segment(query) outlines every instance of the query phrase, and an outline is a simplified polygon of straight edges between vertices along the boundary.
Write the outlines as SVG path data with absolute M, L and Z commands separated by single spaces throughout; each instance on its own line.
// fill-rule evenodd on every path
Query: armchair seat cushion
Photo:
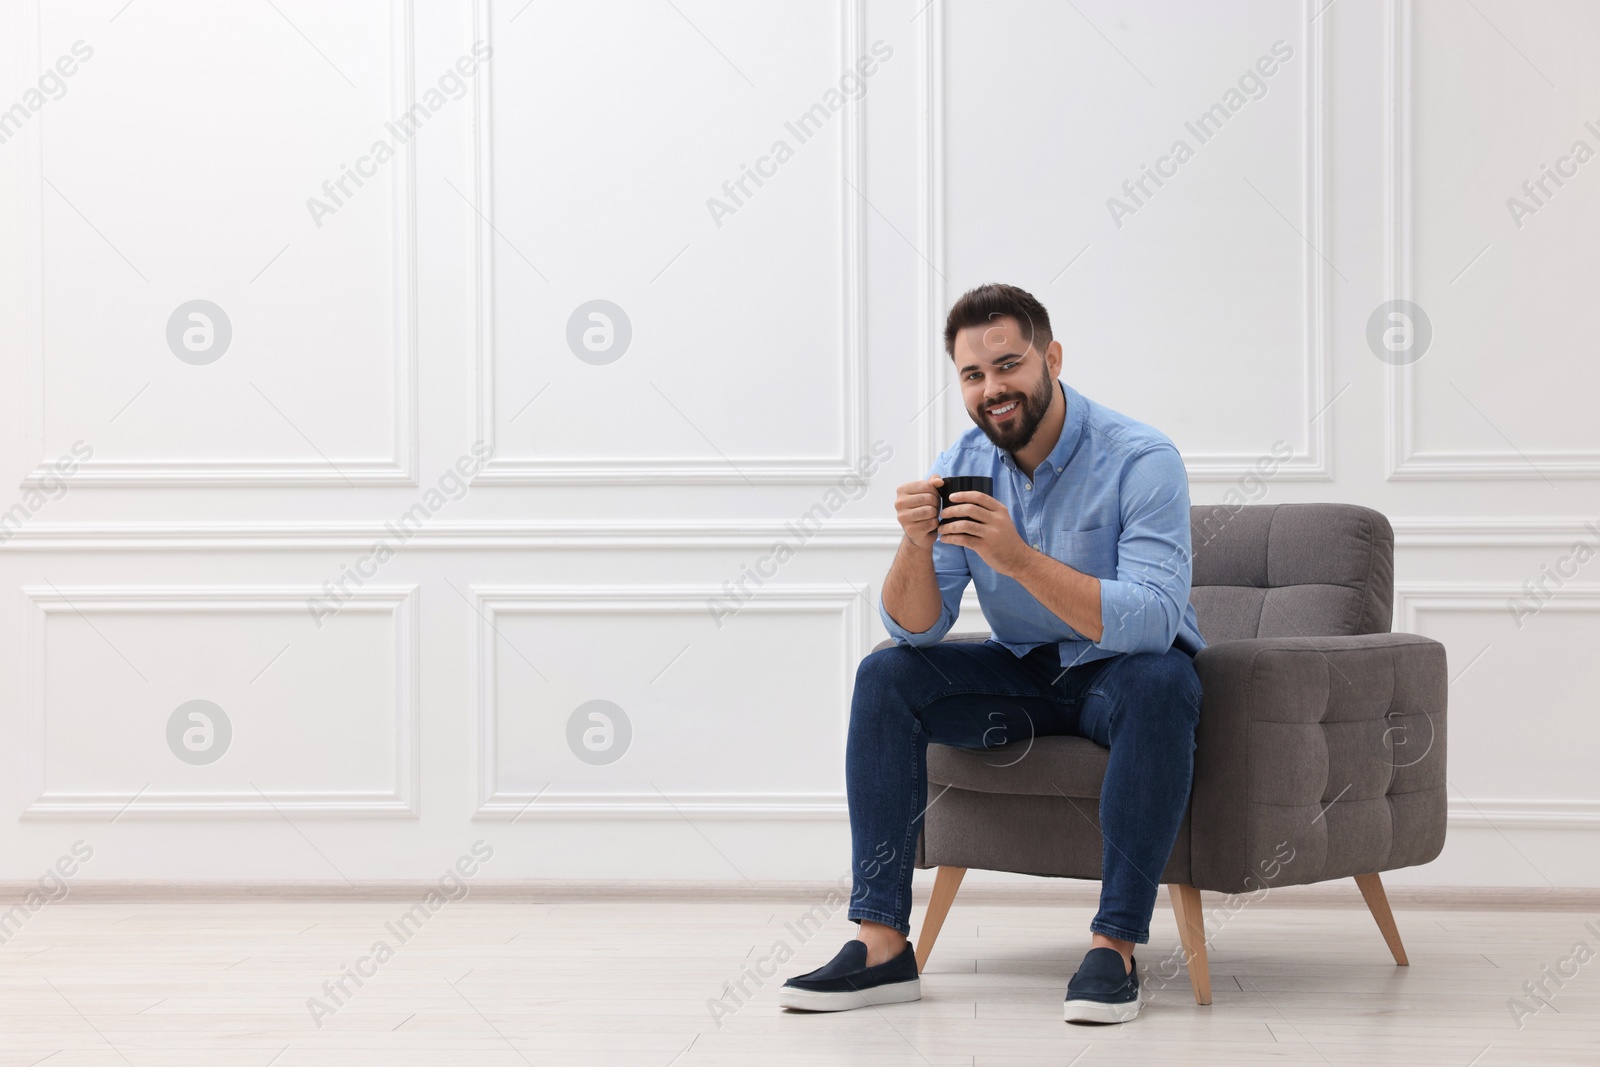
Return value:
M 1029 794 L 1016 790 L 994 792 L 933 783 L 932 761 L 935 749 L 968 757 L 976 753 L 942 746 L 930 746 L 930 801 L 914 859 L 919 868 L 941 866 L 1004 871 L 1031 875 L 1100 880 L 1105 845 L 1099 821 L 1099 798 L 1072 795 L 1083 790 Z M 1190 884 L 1193 879 L 1190 847 L 1192 814 L 1186 811 L 1160 881 Z M 1042 739 L 1068 741 L 1099 748 L 1083 738 Z M 1034 762 L 1037 751 L 1017 767 Z M 1043 767 L 1051 761 L 1047 755 L 1037 761 Z M 1092 783 L 1097 792 L 1100 775 Z
M 930 797 L 946 786 L 981 793 L 1057 796 L 1098 800 L 1111 752 L 1087 738 L 1072 736 L 1045 736 L 986 749 L 965 749 L 939 744 L 929 744 L 927 760 Z

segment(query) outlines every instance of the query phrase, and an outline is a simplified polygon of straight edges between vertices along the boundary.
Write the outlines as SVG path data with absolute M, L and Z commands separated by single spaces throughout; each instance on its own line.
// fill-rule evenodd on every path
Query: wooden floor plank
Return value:
M 797 928 L 808 907 L 804 894 L 757 899 L 650 894 L 550 901 L 473 898 L 449 903 L 403 939 L 390 928 L 408 904 L 403 899 L 103 899 L 44 908 L 0 947 L 0 1067 L 60 1067 L 198 1065 L 268 1067 L 575 1064 L 581 1067 L 860 1064 L 926 1067 L 1081 1063 L 1233 1065 L 1394 1063 L 1488 1067 L 1600 1064 L 1600 963 L 1568 963 L 1579 940 L 1600 951 L 1589 915 L 1558 901 L 1549 908 L 1407 908 L 1399 892 L 1391 894 L 1411 966 L 1398 968 L 1364 907 L 1249 905 L 1219 922 L 1207 915 L 1214 1003 L 1198 1008 L 1190 995 L 1171 911 L 1158 908 L 1150 943 L 1137 948 L 1147 1004 L 1136 1022 L 1115 1028 L 1071 1028 L 1059 1020 L 1065 984 L 1086 950 L 1089 909 L 983 896 L 958 901 L 923 980 L 922 1002 L 834 1015 L 792 1015 L 775 1006 L 782 979 L 826 962 L 856 927 L 835 913 L 818 928 Z M 335 1000 L 325 989 L 383 939 L 394 955 Z M 793 955 L 765 977 L 753 969 L 779 945 Z M 1528 998 L 1529 982 L 1546 985 L 1546 1003 Z M 750 995 L 715 1006 L 741 981 Z M 314 1018 L 312 997 L 332 1010 Z

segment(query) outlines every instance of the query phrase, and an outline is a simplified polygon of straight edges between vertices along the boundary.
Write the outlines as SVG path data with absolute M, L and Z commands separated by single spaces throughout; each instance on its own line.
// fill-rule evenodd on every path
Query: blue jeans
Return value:
M 1104 841 L 1100 906 L 1090 931 L 1140 944 L 1146 943 L 1159 883 L 1189 800 L 1201 689 L 1190 655 L 1174 647 L 1163 653 L 1125 653 L 1066 668 L 1059 665 L 1058 645 L 1045 644 L 1020 657 L 991 642 L 941 642 L 920 648 L 896 644 L 870 654 L 858 665 L 846 751 L 847 794 L 852 836 L 853 888 L 848 917 L 887 925 L 909 935 L 915 848 L 928 800 L 926 753 L 929 742 L 979 750 L 1032 736 L 1073 735 L 1086 737 L 1111 750 L 1098 808 Z M 1039 834 L 1084 832 L 1085 825 L 1031 827 Z

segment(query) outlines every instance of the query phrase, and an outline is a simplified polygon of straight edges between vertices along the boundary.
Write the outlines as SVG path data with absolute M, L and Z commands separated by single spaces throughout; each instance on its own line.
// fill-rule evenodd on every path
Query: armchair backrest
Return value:
M 1192 565 L 1191 601 L 1207 644 L 1258 637 L 1339 636 L 1391 631 L 1393 587 L 1393 530 L 1385 515 L 1367 507 L 1332 502 L 1266 505 L 1207 505 L 1191 507 Z

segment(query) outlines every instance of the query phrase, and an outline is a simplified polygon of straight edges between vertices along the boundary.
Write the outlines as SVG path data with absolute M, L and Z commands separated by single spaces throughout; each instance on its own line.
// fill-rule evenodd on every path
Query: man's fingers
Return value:
M 980 505 L 968 502 L 959 504 L 952 503 L 944 508 L 944 516 L 951 518 L 965 518 L 978 525 L 980 520 L 991 514 Z
M 998 501 L 990 495 L 974 490 L 963 490 L 951 494 L 950 498 L 953 503 L 959 498 L 965 498 L 964 502 L 977 505 L 987 510 L 991 510 L 990 505 L 998 505 Z

